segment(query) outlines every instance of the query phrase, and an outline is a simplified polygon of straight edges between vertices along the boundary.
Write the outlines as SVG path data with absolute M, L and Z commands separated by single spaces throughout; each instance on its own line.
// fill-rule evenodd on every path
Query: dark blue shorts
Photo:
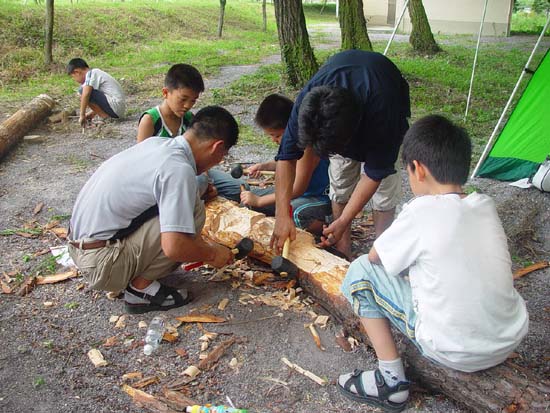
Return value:
M 92 89 L 92 92 L 90 96 L 90 103 L 93 103 L 100 107 L 100 108 L 112 118 L 118 119 L 119 117 L 113 110 L 110 105 L 104 93 L 96 89 Z M 79 94 L 82 95 L 82 87 L 79 87 Z

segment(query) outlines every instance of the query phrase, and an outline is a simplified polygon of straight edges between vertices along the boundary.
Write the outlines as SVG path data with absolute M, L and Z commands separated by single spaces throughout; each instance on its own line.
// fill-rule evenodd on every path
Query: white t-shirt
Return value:
M 125 99 L 125 95 L 119 82 L 107 73 L 99 69 L 94 68 L 89 70 L 86 74 L 84 85 L 90 86 L 94 89 L 98 90 L 104 93 L 112 109 L 120 118 L 124 117 L 126 109 Z
M 81 190 L 74 205 L 70 223 L 71 239 L 76 240 L 90 239 L 101 240 L 109 239 L 119 230 L 127 228 L 132 220 L 153 206 L 158 205 L 161 232 L 178 232 L 196 235 L 198 226 L 202 227 L 204 205 L 198 193 L 195 161 L 191 149 L 183 135 L 172 139 L 152 137 L 117 154 L 106 161 L 98 168 Z
M 492 199 L 485 195 L 474 193 L 464 198 L 454 194 L 418 197 L 408 203 L 391 226 L 375 241 L 374 246 L 387 273 L 395 276 L 408 267 L 414 308 L 417 314 L 416 339 L 427 356 L 451 368 L 469 372 L 491 367 L 504 361 L 528 331 L 528 316 L 524 301 L 513 286 L 510 255 L 507 246 L 507 240 Z

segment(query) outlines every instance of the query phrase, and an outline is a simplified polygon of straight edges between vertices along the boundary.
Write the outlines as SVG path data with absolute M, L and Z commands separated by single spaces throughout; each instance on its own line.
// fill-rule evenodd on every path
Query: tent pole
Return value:
M 486 14 L 487 7 L 488 3 L 488 0 L 485 0 L 484 7 L 480 24 L 479 32 L 477 42 L 475 54 L 473 63 L 470 83 L 465 112 L 464 117 L 465 122 L 467 117 L 470 102 L 474 79 L 475 71 L 480 43 L 481 36 Z
M 528 69 L 532 59 L 549 25 L 550 21 L 550 13 L 547 13 L 547 18 L 546 22 L 526 64 L 525 65 L 515 86 L 495 127 L 483 152 L 470 178 L 474 178 L 482 164 L 488 155 L 489 151 L 492 149 L 496 136 L 497 132 L 514 97 L 525 74 Z
M 406 0 L 403 9 L 399 18 L 395 26 L 391 36 L 385 49 L 383 53 L 384 57 L 385 56 L 390 46 L 395 35 L 399 25 L 401 22 L 404 15 L 405 11 L 407 8 L 410 0 Z

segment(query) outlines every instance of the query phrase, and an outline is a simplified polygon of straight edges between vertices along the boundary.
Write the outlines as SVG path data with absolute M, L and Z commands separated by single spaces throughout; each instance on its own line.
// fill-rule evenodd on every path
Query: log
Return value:
M 528 369 L 520 367 L 509 361 L 490 369 L 474 373 L 464 373 L 434 364 L 422 357 L 414 345 L 401 335 L 398 341 L 404 359 L 408 365 L 408 375 L 428 388 L 442 393 L 453 399 L 458 403 L 476 412 L 500 412 L 504 411 L 525 412 L 546 411 L 550 409 L 550 383 L 538 378 Z M 348 262 L 316 247 L 313 236 L 305 231 L 297 230 L 297 238 L 291 245 L 289 258 L 300 268 L 298 280 L 302 288 L 313 296 L 351 331 L 367 342 L 367 336 L 350 306 L 339 290 L 348 268 Z M 256 243 L 250 256 L 263 262 L 270 263 L 274 254 L 268 244 L 274 227 L 274 219 L 242 207 L 233 202 L 217 198 L 206 205 L 206 221 L 202 234 L 213 241 L 229 247 L 234 247 L 242 237 L 249 237 Z M 396 338 L 401 333 L 396 332 Z
M 31 130 L 42 120 L 47 117 L 55 105 L 55 101 L 49 96 L 45 94 L 41 94 L 33 99 L 27 104 L 6 120 L 0 124 L 0 159 L 6 155 L 11 148 L 15 145 Z

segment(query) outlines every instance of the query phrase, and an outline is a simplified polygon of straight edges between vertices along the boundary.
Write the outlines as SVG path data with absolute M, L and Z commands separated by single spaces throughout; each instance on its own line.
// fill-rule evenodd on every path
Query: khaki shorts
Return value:
M 119 291 L 125 289 L 131 280 L 138 276 L 142 277 L 148 280 L 156 280 L 167 276 L 178 267 L 179 263 L 171 260 L 164 255 L 161 245 L 161 238 L 159 218 L 155 216 L 123 240 L 111 241 L 103 248 L 84 250 L 69 244 L 69 254 L 85 278 L 93 289 L 108 291 Z M 201 201 L 202 208 L 197 204 L 195 208 L 195 225 L 199 234 L 205 222 L 204 205 Z M 82 242 L 94 241 L 86 239 Z
M 332 202 L 344 204 L 348 202 L 360 178 L 362 172 L 361 163 L 338 155 L 334 155 L 330 157 L 329 173 L 330 181 L 330 191 L 329 195 Z M 401 177 L 397 160 L 396 165 L 397 173 L 390 175 L 382 180 L 377 190 L 371 199 L 373 210 L 378 211 L 387 211 L 393 209 L 399 204 L 401 197 Z

